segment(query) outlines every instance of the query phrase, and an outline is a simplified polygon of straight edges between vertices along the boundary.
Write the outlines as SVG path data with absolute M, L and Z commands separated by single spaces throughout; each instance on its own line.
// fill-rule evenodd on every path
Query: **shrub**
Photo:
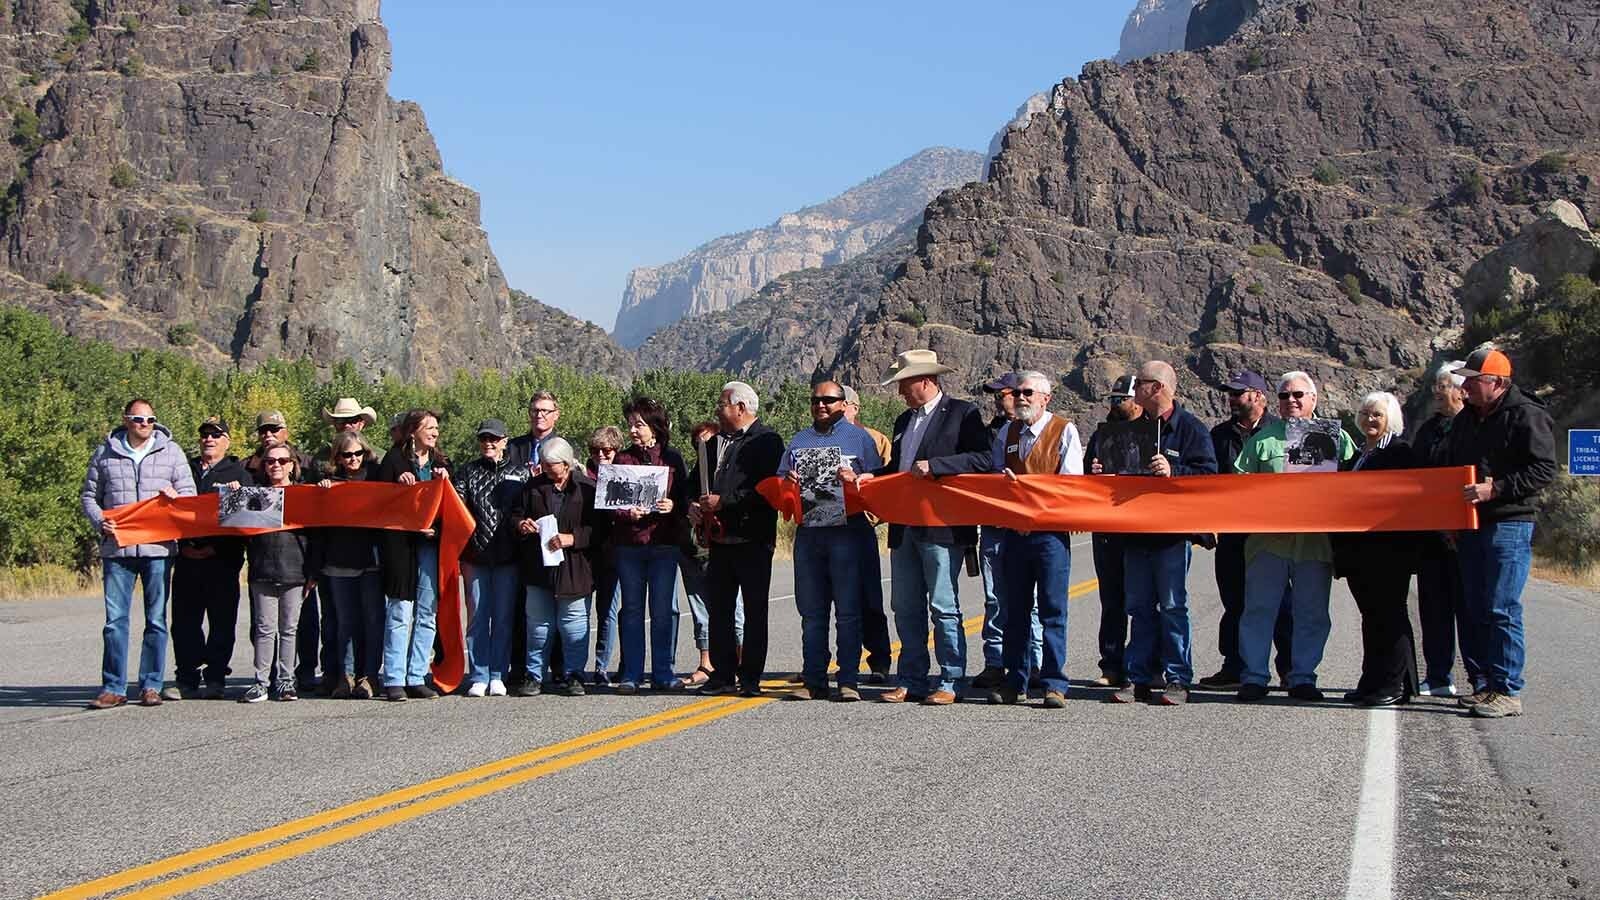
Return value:
M 1246 71 L 1255 71 L 1263 68 L 1266 64 L 1266 60 L 1262 51 L 1257 48 L 1253 48 L 1248 52 L 1243 61 L 1243 64 Z
M 1247 293 L 1253 296 L 1257 296 L 1262 295 L 1265 291 L 1264 285 L 1260 282 L 1252 282 L 1245 289 Z
M 1343 276 L 1340 283 L 1344 295 L 1353 303 L 1360 303 L 1363 297 L 1360 280 L 1354 273 Z
M 119 73 L 125 77 L 138 77 L 144 74 L 145 68 L 144 60 L 139 55 L 130 53 L 126 60 L 118 68 Z
M 982 252 L 983 256 L 992 258 L 998 255 L 999 247 L 997 243 L 993 242 L 989 242 L 984 248 Z
M 166 332 L 166 340 L 171 346 L 185 347 L 193 345 L 198 339 L 195 324 L 186 322 L 172 325 Z
M 419 204 L 419 209 L 426 215 L 436 220 L 446 218 L 448 214 L 444 208 L 439 202 L 432 198 L 423 198 Z
M 1463 175 L 1455 193 L 1456 203 L 1462 205 L 1474 205 L 1481 201 L 1487 193 L 1487 184 L 1481 172 L 1476 169 L 1471 169 Z
M 1247 252 L 1253 257 L 1263 259 L 1270 259 L 1280 261 L 1286 261 L 1286 255 L 1281 248 L 1273 244 L 1256 243 L 1247 248 Z
M 896 318 L 899 321 L 914 327 L 921 327 L 926 324 L 927 320 L 926 312 L 916 307 L 912 307 L 899 313 Z
M 92 30 L 88 22 L 80 15 L 69 27 L 67 33 L 67 47 L 75 48 L 86 42 L 92 34 Z
M 1208 345 L 1222 342 L 1223 338 L 1219 329 L 1213 328 L 1196 333 L 1195 338 L 1195 342 L 1200 345 Z
M 169 228 L 176 234 L 192 234 L 196 226 L 194 220 L 186 216 L 180 216 L 169 217 L 168 224 Z
M 1050 277 L 1052 282 L 1058 285 L 1064 284 L 1066 280 L 1064 272 L 1060 271 L 1055 271 Z
M 1541 495 L 1535 530 L 1535 549 L 1543 556 L 1572 571 L 1581 573 L 1600 563 L 1600 480 L 1562 473 Z
M 1333 186 L 1343 183 L 1345 179 L 1344 175 L 1334 163 L 1328 160 L 1321 160 L 1314 169 L 1312 175 L 1315 181 L 1325 186 Z
M 1551 175 L 1559 173 L 1569 168 L 1573 163 L 1573 158 L 1567 154 L 1556 150 L 1542 155 L 1529 167 L 1532 172 L 1542 175 Z
M 47 281 L 46 286 L 49 290 L 59 293 L 69 293 L 76 289 L 77 281 L 63 271 L 58 271 Z
M 125 33 L 130 36 L 136 35 L 140 26 L 140 20 L 135 16 L 130 14 L 122 16 L 120 23 Z
M 246 11 L 246 17 L 250 19 L 267 19 L 271 17 L 271 6 L 269 0 L 254 0 Z
M 320 55 L 316 50 L 312 50 L 305 55 L 301 62 L 294 67 L 297 72 L 307 72 L 314 73 L 320 70 Z
M 256 208 L 249 212 L 248 221 L 255 224 L 265 224 L 268 220 L 268 214 L 264 209 Z
M 138 182 L 137 173 L 125 162 L 120 162 L 113 167 L 108 180 L 112 186 L 120 190 L 126 190 L 135 186 Z
M 194 9 L 187 3 L 180 3 L 177 7 L 177 12 L 179 16 L 187 17 L 191 15 Z
M 994 264 L 989 260 L 983 259 L 975 262 L 972 267 L 973 272 L 979 276 L 986 277 L 992 274 L 994 270 Z
M 86 293 L 98 297 L 103 297 L 105 293 L 104 287 L 101 283 L 92 281 L 85 279 L 80 279 L 76 281 L 76 288 Z
M 38 150 L 44 142 L 39 129 L 39 117 L 33 109 L 25 105 L 15 103 L 11 104 L 12 124 L 11 142 L 29 156 Z

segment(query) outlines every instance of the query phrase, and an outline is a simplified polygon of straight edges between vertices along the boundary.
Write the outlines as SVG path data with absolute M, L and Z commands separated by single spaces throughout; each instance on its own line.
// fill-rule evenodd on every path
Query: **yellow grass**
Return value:
M 98 571 L 84 572 L 58 565 L 40 565 L 0 569 L 0 600 L 40 600 L 94 594 L 100 590 Z
M 1533 561 L 1531 572 L 1533 576 L 1540 579 L 1582 588 L 1600 590 L 1600 565 L 1593 565 L 1584 571 L 1575 571 L 1567 565 L 1536 555 Z

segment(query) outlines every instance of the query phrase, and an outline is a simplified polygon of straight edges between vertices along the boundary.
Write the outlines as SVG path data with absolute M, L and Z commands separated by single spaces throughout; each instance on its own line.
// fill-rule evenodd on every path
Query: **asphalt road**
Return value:
M 1530 647 L 1525 717 L 1495 722 L 1466 719 L 1448 701 L 1424 699 L 1402 710 L 1357 711 L 1331 699 L 1353 684 L 1359 660 L 1354 604 L 1337 583 L 1333 634 L 1321 675 L 1330 703 L 1297 706 L 1276 692 L 1259 706 L 1198 692 L 1186 708 L 1110 705 L 1093 685 L 1098 602 L 1091 587 L 1072 602 L 1069 662 L 1075 696 L 1063 711 L 966 703 L 952 708 L 659 696 L 450 699 L 400 704 L 321 700 L 250 705 L 195 701 L 94 713 L 81 707 L 96 691 L 102 612 L 98 599 L 0 604 L 0 750 L 6 827 L 0 830 L 0 897 L 101 895 L 307 898 L 337 896 L 489 897 L 779 896 L 1342 897 L 1587 897 L 1600 886 L 1600 788 L 1595 705 L 1588 701 L 1600 596 L 1537 582 L 1526 595 Z M 1217 605 L 1208 552 L 1198 552 L 1190 579 L 1198 675 L 1215 670 Z M 774 578 L 771 672 L 793 671 L 799 664 L 798 622 L 786 569 Z M 1086 545 L 1075 550 L 1074 584 L 1094 578 Z M 964 615 L 981 614 L 978 585 L 962 583 Z M 677 667 L 692 670 L 694 655 L 685 618 Z M 982 665 L 977 637 L 969 639 L 970 672 Z M 247 645 L 240 640 L 235 672 L 248 670 Z

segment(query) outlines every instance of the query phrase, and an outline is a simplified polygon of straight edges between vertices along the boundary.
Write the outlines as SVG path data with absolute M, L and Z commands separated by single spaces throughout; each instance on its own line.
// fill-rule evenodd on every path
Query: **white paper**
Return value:
M 557 566 L 564 560 L 564 549 L 550 549 L 550 541 L 559 533 L 556 518 L 552 515 L 546 515 L 536 520 L 535 524 L 539 534 L 539 540 L 545 566 Z

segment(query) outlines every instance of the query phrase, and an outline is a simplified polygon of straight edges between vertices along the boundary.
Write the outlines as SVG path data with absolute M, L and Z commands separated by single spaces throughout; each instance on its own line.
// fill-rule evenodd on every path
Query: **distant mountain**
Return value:
M 615 339 L 624 346 L 637 347 L 656 331 L 678 320 L 734 307 L 780 275 L 798 270 L 836 265 L 860 255 L 924 209 L 939 191 L 979 179 L 984 163 L 984 154 L 948 148 L 928 148 L 826 202 L 784 215 L 770 226 L 712 240 L 680 259 L 662 266 L 635 269 L 630 273 L 614 329 Z
M 1161 53 L 1184 50 L 1189 17 L 1198 0 L 1140 0 L 1129 15 L 1121 34 L 1120 49 L 1115 58 L 1117 62 L 1124 63 Z

